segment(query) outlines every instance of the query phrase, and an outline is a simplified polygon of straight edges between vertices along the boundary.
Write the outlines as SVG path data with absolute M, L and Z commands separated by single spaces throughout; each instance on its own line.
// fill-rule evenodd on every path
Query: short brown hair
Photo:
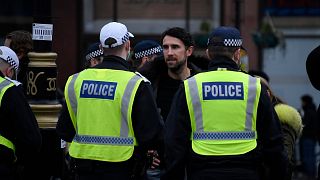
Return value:
M 231 58 L 232 58 L 236 50 L 237 50 L 241 47 L 233 47 L 217 46 L 211 46 L 209 45 L 208 49 L 208 53 L 211 59 L 212 59 L 218 56 L 225 56 Z
M 186 48 L 191 47 L 189 46 L 194 46 L 195 43 L 190 33 L 185 30 L 185 29 L 178 27 L 174 27 L 169 29 L 162 33 L 161 38 L 161 42 L 163 42 L 164 37 L 167 36 L 171 36 L 181 40 L 184 44 Z
M 11 40 L 10 47 L 12 50 L 18 54 L 19 53 L 23 53 L 27 54 L 29 52 L 33 49 L 33 45 L 32 36 L 30 32 L 22 30 L 18 30 L 10 33 L 6 36 L 6 39 L 10 39 Z

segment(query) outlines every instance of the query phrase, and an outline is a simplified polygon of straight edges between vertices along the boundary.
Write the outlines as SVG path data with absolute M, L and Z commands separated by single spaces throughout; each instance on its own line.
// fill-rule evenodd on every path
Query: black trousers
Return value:
M 237 168 L 218 168 L 214 169 L 205 169 L 194 172 L 188 172 L 187 179 L 190 180 L 260 180 L 258 171 L 249 169 Z
M 129 160 L 130 161 L 120 162 L 107 162 L 91 160 L 77 159 L 72 159 L 72 164 L 75 174 L 75 179 L 78 180 L 113 180 L 111 179 L 120 180 L 144 180 L 145 178 L 145 174 L 141 176 L 134 173 L 135 167 L 135 163 Z
M 0 179 L 3 180 L 19 180 L 20 173 L 18 173 L 17 168 L 14 164 L 4 164 L 0 163 Z

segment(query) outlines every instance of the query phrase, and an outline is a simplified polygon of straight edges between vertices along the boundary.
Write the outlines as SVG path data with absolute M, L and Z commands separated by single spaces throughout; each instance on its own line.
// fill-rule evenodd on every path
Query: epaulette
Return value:
M 138 72 L 135 72 L 135 74 L 136 74 L 142 78 L 144 82 L 150 83 L 151 85 L 151 83 L 148 79 Z
M 16 86 L 18 86 L 22 84 L 23 83 L 18 82 L 20 81 L 13 80 L 8 77 L 6 77 L 4 78 L 11 82 Z

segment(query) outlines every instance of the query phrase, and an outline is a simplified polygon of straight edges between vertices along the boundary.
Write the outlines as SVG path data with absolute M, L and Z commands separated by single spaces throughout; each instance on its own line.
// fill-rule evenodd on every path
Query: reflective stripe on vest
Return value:
M 126 87 L 125 90 L 122 100 L 121 105 L 121 120 L 120 137 L 95 136 L 81 135 L 77 134 L 74 139 L 75 142 L 93 144 L 103 144 L 122 145 L 132 145 L 134 144 L 134 140 L 132 137 L 128 137 L 129 128 L 128 125 L 128 111 L 130 99 L 131 95 L 136 84 L 139 79 L 141 79 L 140 76 L 136 75 L 131 78 Z M 77 79 L 78 75 L 71 79 L 68 89 L 70 103 L 72 108 L 76 115 L 77 109 L 77 103 L 76 96 L 74 90 L 74 83 Z
M 194 76 L 188 79 L 188 80 L 191 98 L 192 100 L 192 104 L 194 111 L 196 123 L 196 128 L 197 126 L 196 132 L 194 132 L 194 139 L 217 139 L 221 140 L 238 139 L 255 139 L 255 133 L 252 129 L 252 119 L 254 104 L 256 96 L 256 78 L 249 76 L 249 88 L 246 113 L 245 130 L 247 131 L 241 132 L 204 132 L 203 130 L 202 107 L 200 101 L 200 99 L 196 81 Z
M 78 106 L 76 95 L 74 88 L 75 82 L 79 74 L 79 73 L 73 75 L 69 85 L 68 88 L 68 92 L 70 104 L 74 114 L 75 116 L 77 113 L 77 104 Z M 73 122 L 74 126 L 76 127 L 76 122 Z M 73 119 L 71 120 L 73 121 Z
M 1 81 L 2 79 L 2 82 L 0 82 L 0 106 L 1 104 L 2 98 L 5 92 L 9 87 L 14 86 L 12 85 L 14 84 L 9 81 L 3 78 L 0 78 Z M 11 141 L 4 137 L 0 135 L 0 144 L 1 144 L 11 149 L 15 152 L 15 147 L 13 143 Z
M 103 144 L 116 145 L 120 145 L 129 146 L 134 144 L 134 140 L 133 138 L 119 137 L 113 137 L 101 136 L 97 136 L 79 135 L 78 134 L 74 137 L 74 141 L 76 142 L 90 144 Z
M 255 139 L 256 135 L 254 131 L 245 131 L 243 132 L 196 132 L 193 134 L 195 140 L 231 140 L 248 139 Z
M 3 80 L 0 84 L 0 92 L 6 87 L 10 85 L 11 83 L 11 82 L 7 80 L 2 78 Z

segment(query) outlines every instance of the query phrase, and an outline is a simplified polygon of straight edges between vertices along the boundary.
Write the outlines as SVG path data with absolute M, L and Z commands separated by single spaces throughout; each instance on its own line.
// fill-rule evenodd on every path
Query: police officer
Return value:
M 9 180 L 17 178 L 19 175 L 26 179 L 26 174 L 18 174 L 17 167 L 24 167 L 18 169 L 24 169 L 26 165 L 32 171 L 32 167 L 28 166 L 29 164 L 39 151 L 41 146 L 41 136 L 36 119 L 24 95 L 21 85 L 18 81 L 12 80 L 12 78 L 16 79 L 19 62 L 18 58 L 14 51 L 5 46 L 0 46 L 0 118 L 0 179 Z
M 101 63 L 103 59 L 103 52 L 100 48 L 100 42 L 96 42 L 96 43 L 91 44 L 88 48 L 86 52 L 84 66 L 84 68 L 94 67 L 96 65 Z
M 5 38 L 4 46 L 6 46 L 13 50 L 17 55 L 19 59 L 19 71 L 17 79 L 20 83 L 21 82 L 26 94 L 27 83 L 27 79 L 28 65 L 30 61 L 28 57 L 28 54 L 33 48 L 32 34 L 30 32 L 23 30 L 18 30 L 10 32 L 6 36 L 6 40 Z
M 146 63 L 154 61 L 156 57 L 163 56 L 163 50 L 160 44 L 155 41 L 151 40 L 143 40 L 135 45 L 133 49 L 132 64 L 134 68 L 138 70 L 142 68 Z
M 58 121 L 57 128 L 58 133 L 63 140 L 71 142 L 69 153 L 75 164 L 76 177 L 80 179 L 137 179 L 144 174 L 141 161 L 137 163 L 134 161 L 146 155 L 146 150 L 156 148 L 162 136 L 163 122 L 157 110 L 155 102 L 152 95 L 152 88 L 148 80 L 141 76 L 129 71 L 129 64 L 127 60 L 130 49 L 130 42 L 129 38 L 134 36 L 127 29 L 126 25 L 116 22 L 112 22 L 105 25 L 100 32 L 100 41 L 104 51 L 104 59 L 102 63 L 69 77 L 65 87 L 66 106 L 64 106 Z
M 263 175 L 259 168 L 262 164 L 269 168 L 272 179 L 283 179 L 286 172 L 287 160 L 284 151 L 279 121 L 275 118 L 275 113 L 267 94 L 266 87 L 262 85 L 258 79 L 239 71 L 240 57 L 240 50 L 242 43 L 242 39 L 238 30 L 232 27 L 219 27 L 210 34 L 208 42 L 207 55 L 211 60 L 209 64 L 209 71 L 198 74 L 186 80 L 177 93 L 173 102 L 172 107 L 166 122 L 165 149 L 167 170 L 164 179 L 183 179 L 186 171 L 188 180 L 199 179 L 231 180 L 240 179 L 260 179 Z

